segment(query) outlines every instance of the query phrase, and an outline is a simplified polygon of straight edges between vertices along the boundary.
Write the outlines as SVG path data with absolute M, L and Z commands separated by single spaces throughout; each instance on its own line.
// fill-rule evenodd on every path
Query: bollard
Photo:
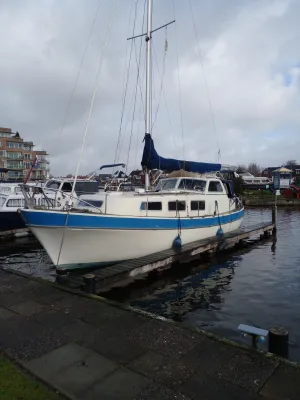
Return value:
M 68 276 L 69 273 L 67 269 L 56 269 L 56 283 L 60 284 L 62 285 L 66 283 Z
M 84 282 L 84 291 L 87 293 L 91 294 L 95 294 L 95 275 L 93 274 L 87 274 L 83 276 Z
M 269 330 L 269 346 L 268 350 L 269 352 L 285 358 L 289 358 L 289 334 L 287 330 L 285 328 L 281 327 L 274 327 Z

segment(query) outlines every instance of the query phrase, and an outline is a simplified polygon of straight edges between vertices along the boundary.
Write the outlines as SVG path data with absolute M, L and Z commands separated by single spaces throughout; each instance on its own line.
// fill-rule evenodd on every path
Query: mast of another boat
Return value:
M 152 74 L 151 67 L 152 69 L 151 56 L 151 46 L 152 36 L 151 38 L 152 32 L 152 0 L 148 0 L 148 10 L 147 23 L 146 46 L 146 92 L 145 111 L 146 109 L 145 121 L 146 135 L 151 133 L 151 80 Z M 145 171 L 145 190 L 148 190 L 150 185 L 149 178 L 149 171 L 147 168 Z

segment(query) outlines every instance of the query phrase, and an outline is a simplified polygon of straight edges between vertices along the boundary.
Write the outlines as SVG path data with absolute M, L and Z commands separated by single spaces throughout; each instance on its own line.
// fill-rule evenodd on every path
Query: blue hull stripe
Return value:
M 70 228 L 93 229 L 118 229 L 122 230 L 133 229 L 141 230 L 148 229 L 178 229 L 179 225 L 179 218 L 136 217 L 125 217 L 102 215 L 80 214 L 70 213 L 68 219 L 67 226 Z M 60 212 L 35 211 L 26 209 L 21 211 L 23 217 L 26 223 L 30 227 L 65 227 L 66 223 L 67 214 Z M 192 229 L 201 228 L 219 225 L 219 217 L 200 217 L 186 218 L 180 217 L 181 229 Z M 221 225 L 233 222 L 241 219 L 244 215 L 244 209 L 227 215 L 220 216 L 220 221 Z

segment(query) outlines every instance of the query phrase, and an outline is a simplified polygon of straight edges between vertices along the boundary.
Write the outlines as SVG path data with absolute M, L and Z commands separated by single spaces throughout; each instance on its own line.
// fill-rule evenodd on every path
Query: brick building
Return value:
M 0 168 L 8 168 L 7 177 L 9 179 L 23 179 L 27 174 L 36 157 L 38 161 L 37 167 L 32 170 L 30 179 L 35 180 L 41 180 L 48 179 L 50 170 L 49 165 L 50 163 L 47 158 L 48 153 L 44 150 L 34 150 L 34 146 L 33 142 L 24 140 L 18 132 L 14 133 L 8 128 L 0 128 Z

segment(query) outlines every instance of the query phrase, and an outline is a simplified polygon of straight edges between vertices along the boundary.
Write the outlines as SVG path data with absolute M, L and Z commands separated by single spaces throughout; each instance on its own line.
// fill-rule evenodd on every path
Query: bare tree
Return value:
M 288 160 L 285 164 L 286 167 L 288 168 L 292 168 L 296 166 L 297 165 L 297 161 L 295 160 Z
M 260 176 L 261 174 L 261 168 L 258 164 L 254 163 L 250 163 L 247 168 L 248 172 L 255 176 Z
M 247 167 L 243 164 L 239 164 L 237 167 L 237 173 L 245 172 L 247 171 Z

